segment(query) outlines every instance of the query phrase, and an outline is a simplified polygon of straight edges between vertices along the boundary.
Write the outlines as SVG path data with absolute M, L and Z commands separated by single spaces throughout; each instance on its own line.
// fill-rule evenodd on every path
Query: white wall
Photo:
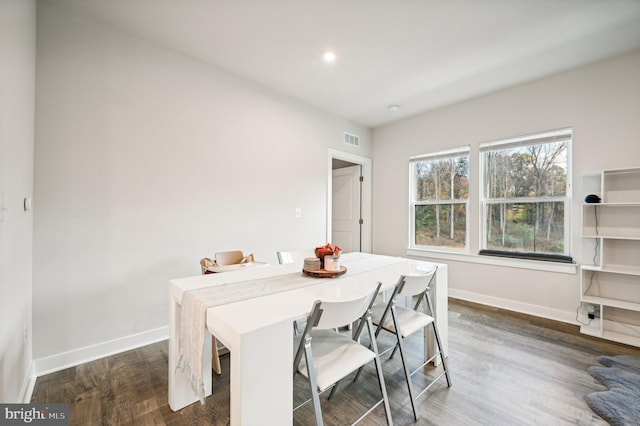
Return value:
M 42 1 L 38 6 L 37 91 L 35 176 L 34 301 L 34 356 L 39 373 L 167 336 L 168 317 L 168 279 L 199 274 L 199 259 L 222 249 L 241 249 L 264 261 L 277 263 L 275 251 L 309 248 L 324 242 L 326 231 L 327 151 L 329 147 L 371 157 L 369 130 L 224 73 L 205 64 Z M 361 135 L 359 150 L 341 143 L 344 130 Z M 296 207 L 302 208 L 302 218 L 295 219 Z
M 24 212 L 24 199 L 33 195 L 34 104 L 36 43 L 36 1 L 24 0 L 1 0 L 0 6 L 0 192 L 2 196 L 0 228 L 0 402 L 23 402 L 30 382 L 32 353 L 32 253 L 33 219 L 31 212 Z
M 373 251 L 404 256 L 408 245 L 408 156 L 471 145 L 471 175 L 475 183 L 470 189 L 470 253 L 477 253 L 479 248 L 478 171 L 478 144 L 481 142 L 572 126 L 574 130 L 573 157 L 574 198 L 571 219 L 573 230 L 572 242 L 574 259 L 582 260 L 579 234 L 580 216 L 579 206 L 585 195 L 580 177 L 585 172 L 602 169 L 640 166 L 640 51 L 630 54 L 423 114 L 375 129 L 373 133 L 374 156 Z M 486 303 L 568 321 L 574 319 L 579 297 L 579 274 L 565 274 L 455 261 L 444 261 L 449 264 L 450 294 Z

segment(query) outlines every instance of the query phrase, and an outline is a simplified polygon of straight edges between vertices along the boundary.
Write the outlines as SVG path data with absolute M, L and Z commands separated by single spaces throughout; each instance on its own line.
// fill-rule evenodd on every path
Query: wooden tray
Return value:
M 339 271 L 314 270 L 304 270 L 302 271 L 304 275 L 321 278 L 334 278 L 343 274 L 346 273 L 347 269 L 345 266 L 341 266 Z

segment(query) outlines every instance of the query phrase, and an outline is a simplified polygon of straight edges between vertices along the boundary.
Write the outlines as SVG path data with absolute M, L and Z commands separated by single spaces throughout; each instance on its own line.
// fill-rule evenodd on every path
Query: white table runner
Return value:
M 327 279 L 309 277 L 299 272 L 295 272 L 264 278 L 253 279 L 245 281 L 228 283 L 186 291 L 183 295 L 180 316 L 179 355 L 178 368 L 186 371 L 190 375 L 192 389 L 199 395 L 201 403 L 204 404 L 205 393 L 204 389 L 202 365 L 202 357 L 204 349 L 206 314 L 208 308 L 221 305 L 319 284 Z M 343 255 L 343 263 L 347 268 L 346 274 L 354 275 L 390 265 L 402 261 L 402 259 L 393 257 L 372 255 L 349 261 L 347 255 Z

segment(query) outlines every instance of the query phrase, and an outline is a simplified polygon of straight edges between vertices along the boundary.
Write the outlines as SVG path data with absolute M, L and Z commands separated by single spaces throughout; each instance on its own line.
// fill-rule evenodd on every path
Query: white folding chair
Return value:
M 381 285 L 377 283 L 374 291 L 354 299 L 339 301 L 320 300 L 315 302 L 307 319 L 307 324 L 303 333 L 294 337 L 294 356 L 293 375 L 299 374 L 308 380 L 312 397 L 296 407 L 294 411 L 312 400 L 316 425 L 323 425 L 322 414 L 319 395 L 337 384 L 340 380 L 373 360 L 375 364 L 382 398 L 378 401 L 353 424 L 357 423 L 381 404 L 384 404 L 387 423 L 392 426 L 391 413 L 375 338 L 370 309 Z M 360 319 L 352 339 L 332 330 L 343 324 L 352 322 Z M 358 337 L 366 325 L 371 342 L 370 349 L 359 343 Z
M 277 255 L 279 264 L 285 264 L 298 263 L 302 264 L 305 258 L 311 257 L 315 257 L 315 252 L 312 248 L 307 250 L 293 251 L 277 251 Z
M 395 334 L 397 339 L 396 344 L 380 353 L 380 356 L 392 350 L 390 359 L 394 354 L 399 347 L 414 417 L 418 421 L 415 400 L 422 395 L 443 376 L 446 376 L 447 386 L 451 387 L 451 381 L 444 354 L 437 326 L 433 317 L 433 307 L 429 293 L 431 283 L 438 267 L 434 267 L 434 269 L 424 274 L 414 275 L 404 275 L 400 277 L 392 293 L 388 303 L 376 305 L 372 309 L 372 321 L 377 327 L 375 334 L 376 338 L 382 330 Z M 403 342 L 405 338 L 428 326 L 432 324 L 437 346 L 437 352 L 430 358 L 410 373 L 407 363 L 405 348 Z M 416 395 L 414 390 L 411 377 L 439 355 L 442 360 L 443 371 Z M 413 309 L 409 309 L 396 306 L 396 300 L 398 296 L 417 296 L 417 301 Z M 429 315 L 419 311 L 420 303 L 426 300 Z

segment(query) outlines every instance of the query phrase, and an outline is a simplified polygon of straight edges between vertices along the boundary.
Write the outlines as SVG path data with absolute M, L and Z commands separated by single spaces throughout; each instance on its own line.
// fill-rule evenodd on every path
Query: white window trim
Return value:
M 532 202 L 555 201 L 564 201 L 564 211 L 565 223 L 564 242 L 565 252 L 560 255 L 573 256 L 573 248 L 571 242 L 572 189 L 572 158 L 573 128 L 565 128 L 517 137 L 501 140 L 484 142 L 480 144 L 479 155 L 478 179 L 479 189 L 478 193 L 479 219 L 479 250 L 486 250 L 486 204 L 505 202 L 518 202 L 517 200 Z M 485 184 L 485 173 L 483 161 L 483 153 L 499 149 L 506 149 L 537 144 L 567 141 L 567 195 L 563 197 L 552 197 L 508 198 L 500 199 L 496 198 L 485 199 L 484 194 L 486 189 Z M 555 263 L 543 260 L 532 260 L 531 262 L 546 263 Z
M 424 201 L 414 201 L 415 195 L 415 174 L 413 168 L 413 164 L 418 162 L 448 158 L 453 158 L 466 155 L 470 158 L 470 154 L 471 150 L 469 145 L 465 146 L 459 147 L 448 150 L 435 152 L 428 154 L 417 155 L 409 157 L 409 217 L 408 236 L 409 246 L 408 250 L 431 251 L 454 253 L 469 253 L 469 230 L 470 232 L 469 202 L 470 196 L 465 200 L 439 200 L 426 202 Z M 435 205 L 437 204 L 441 205 L 448 204 L 464 204 L 466 217 L 465 224 L 465 248 L 460 248 L 437 246 L 426 246 L 416 245 L 415 238 L 415 206 L 424 205 Z M 469 170 L 469 178 L 471 175 L 471 170 Z M 469 179 L 469 185 L 472 183 Z M 469 161 L 469 169 L 471 165 Z
M 483 142 L 479 144 L 480 153 L 500 149 L 506 149 L 531 145 L 536 144 L 550 143 L 564 141 L 571 141 L 572 137 L 573 129 L 569 127 L 550 131 L 543 132 L 511 138 Z

